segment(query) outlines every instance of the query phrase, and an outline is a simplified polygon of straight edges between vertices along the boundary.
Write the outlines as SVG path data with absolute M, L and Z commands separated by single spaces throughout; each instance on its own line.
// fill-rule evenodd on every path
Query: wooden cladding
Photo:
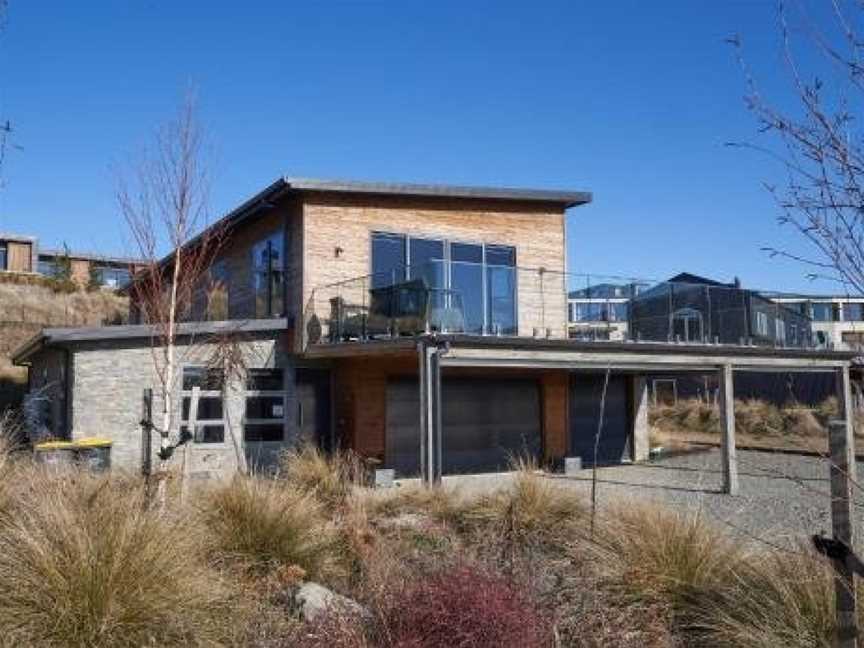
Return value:
M 12 272 L 33 272 L 32 259 L 32 244 L 28 242 L 13 242 L 11 241 L 7 243 L 7 265 L 6 270 Z

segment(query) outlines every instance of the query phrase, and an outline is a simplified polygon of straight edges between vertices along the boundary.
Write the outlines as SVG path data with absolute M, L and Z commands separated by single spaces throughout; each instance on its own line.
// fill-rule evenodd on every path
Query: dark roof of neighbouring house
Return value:
M 157 331 L 153 325 L 117 325 L 115 326 L 64 328 L 45 328 L 38 334 L 14 350 L 11 357 L 14 364 L 22 364 L 35 353 L 47 346 L 61 346 L 81 342 L 142 339 L 151 339 Z M 193 322 L 179 323 L 176 336 L 183 337 L 198 335 L 223 335 L 231 333 L 241 333 L 245 334 L 284 330 L 289 326 L 287 318 Z

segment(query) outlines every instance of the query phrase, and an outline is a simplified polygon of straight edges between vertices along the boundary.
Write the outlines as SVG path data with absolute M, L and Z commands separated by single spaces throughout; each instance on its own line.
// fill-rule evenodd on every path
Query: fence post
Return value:
M 829 423 L 830 480 L 833 539 L 841 541 L 854 551 L 852 488 L 855 481 L 855 461 L 851 403 L 851 389 L 848 366 L 836 371 L 837 394 L 839 405 L 838 419 Z M 837 645 L 841 648 L 857 648 L 857 602 L 853 573 L 847 561 L 835 560 L 835 587 L 836 617 L 838 629 Z
M 733 372 L 732 366 L 728 364 L 723 366 L 719 369 L 718 376 L 719 389 L 718 391 L 722 440 L 723 492 L 732 495 L 736 495 L 738 491 L 738 475 L 735 430 L 734 395 Z
M 148 388 L 143 390 L 142 403 L 142 418 L 140 422 L 142 433 L 141 460 L 141 474 L 148 479 L 152 472 L 152 431 L 153 427 L 152 418 L 152 389 Z

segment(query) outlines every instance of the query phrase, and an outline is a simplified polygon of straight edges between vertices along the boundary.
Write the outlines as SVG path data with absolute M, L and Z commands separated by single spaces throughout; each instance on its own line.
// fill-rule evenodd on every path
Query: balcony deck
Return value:
M 634 367 L 663 364 L 678 367 L 710 367 L 730 363 L 743 368 L 749 365 L 785 367 L 833 366 L 853 359 L 854 353 L 835 353 L 815 343 L 807 303 L 781 303 L 776 291 L 770 298 L 757 291 L 719 283 L 654 282 L 635 278 L 559 273 L 540 268 L 503 267 L 494 269 L 442 263 L 431 266 L 398 268 L 385 276 L 369 275 L 314 289 L 304 311 L 303 352 L 312 357 L 402 352 L 427 339 L 462 349 L 477 348 L 476 356 L 491 357 L 506 349 L 512 362 L 528 362 L 530 353 L 541 354 L 550 363 L 554 354 L 565 354 L 568 365 L 601 366 L 607 362 Z M 604 326 L 617 332 L 610 340 L 595 333 Z

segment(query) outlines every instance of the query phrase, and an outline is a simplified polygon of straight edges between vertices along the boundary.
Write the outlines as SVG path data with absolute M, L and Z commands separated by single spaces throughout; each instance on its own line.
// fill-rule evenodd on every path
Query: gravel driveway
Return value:
M 719 449 L 713 450 L 657 460 L 650 463 L 603 468 L 598 471 L 598 502 L 602 505 L 611 501 L 636 497 L 690 510 L 698 509 L 722 527 L 733 533 L 784 544 L 805 541 L 814 533 L 831 533 L 828 462 L 820 458 L 752 451 L 738 451 L 738 460 L 740 487 L 738 496 L 729 496 L 721 493 L 722 479 L 721 456 Z M 584 470 L 574 477 L 554 477 L 569 486 L 589 496 L 591 485 L 591 470 Z M 859 502 L 857 529 L 861 529 L 864 510 Z M 858 461 L 858 475 L 864 475 L 864 466 Z

